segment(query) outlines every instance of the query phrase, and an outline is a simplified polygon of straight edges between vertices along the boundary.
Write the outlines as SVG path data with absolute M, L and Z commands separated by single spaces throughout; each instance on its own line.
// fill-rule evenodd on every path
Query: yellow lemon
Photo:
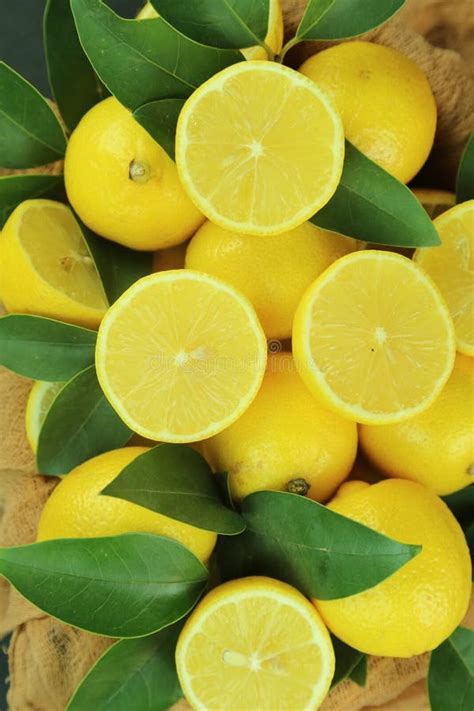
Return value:
M 392 479 L 358 489 L 342 487 L 343 491 L 328 505 L 330 509 L 372 528 L 400 542 L 422 545 L 421 552 L 391 576 L 372 588 L 352 596 L 332 600 L 316 601 L 317 608 L 331 631 L 345 643 L 368 654 L 399 657 L 408 657 L 434 649 L 450 635 L 463 619 L 469 603 L 471 588 L 471 560 L 463 532 L 453 515 L 441 499 L 418 483 Z
M 434 224 L 442 242 L 441 246 L 417 249 L 413 260 L 426 271 L 439 288 L 448 305 L 455 327 L 458 351 L 467 355 L 474 356 L 474 199 L 455 206 L 434 220 Z
M 111 97 L 99 103 L 87 112 L 71 135 L 67 148 L 64 167 L 66 186 L 69 201 L 84 223 L 98 234 L 128 247 L 139 250 L 155 250 L 175 245 L 189 238 L 204 219 L 185 193 L 178 177 L 175 163 L 149 134 L 115 98 Z
M 208 218 L 223 228 L 247 234 L 275 234 L 289 230 L 301 224 L 326 204 L 332 196 L 340 180 L 344 155 L 344 138 L 341 120 L 329 101 L 314 83 L 297 72 L 274 62 L 251 61 L 234 64 L 215 75 L 202 85 L 188 98 L 179 116 L 176 137 L 176 161 L 182 182 L 194 202 Z
M 212 553 L 216 540 L 216 534 L 184 523 L 155 512 L 128 501 L 99 494 L 102 490 L 118 476 L 121 471 L 137 457 L 149 449 L 144 447 L 127 447 L 105 453 L 88 460 L 71 471 L 56 487 L 44 506 L 39 522 L 37 540 L 41 541 L 59 538 L 80 538 L 110 536 L 131 532 L 147 532 L 168 537 L 181 542 L 203 561 L 207 561 Z
M 417 198 L 422 204 L 429 216 L 433 220 L 447 210 L 455 205 L 456 197 L 454 193 L 448 191 L 425 188 L 414 188 L 412 191 Z
M 33 386 L 28 397 L 25 415 L 25 427 L 28 441 L 33 452 L 36 454 L 39 435 L 46 415 L 54 399 L 64 384 L 60 382 L 50 382 L 38 381 Z
M 269 357 L 267 369 L 260 391 L 248 409 L 234 424 L 204 443 L 204 452 L 216 471 L 229 471 L 232 494 L 239 500 L 255 491 L 267 489 L 283 490 L 306 494 L 310 498 L 320 501 L 326 501 L 350 472 L 357 451 L 357 431 L 354 423 L 339 416 L 318 403 L 301 381 L 290 353 L 280 353 Z
M 334 260 L 358 248 L 356 241 L 338 234 L 322 230 L 307 222 L 292 230 L 276 235 L 256 237 L 228 231 L 210 222 L 206 222 L 198 231 L 191 240 L 186 253 L 186 267 L 212 274 L 231 284 L 247 296 L 253 305 L 268 338 L 278 338 L 285 339 L 291 336 L 293 318 L 298 304 L 305 290 Z
M 342 415 L 365 424 L 384 424 L 403 421 L 427 409 L 440 393 L 451 373 L 455 357 L 454 329 L 447 307 L 435 286 L 419 267 L 407 258 L 390 252 L 367 250 L 346 255 L 335 262 L 308 288 L 296 312 L 293 331 L 293 350 L 302 377 L 315 396 Z
M 183 243 L 176 246 L 161 250 L 155 251 L 153 255 L 153 272 L 174 270 L 184 268 L 187 243 Z
M 329 97 L 341 116 L 346 136 L 356 147 L 405 184 L 416 175 L 427 159 L 434 141 L 437 115 L 436 105 L 427 77 L 414 61 L 391 48 L 364 41 L 355 41 L 331 47 L 309 58 L 300 68 L 301 72 L 312 79 Z
M 2 300 L 7 311 L 35 314 L 95 329 L 97 328 L 108 306 L 108 301 L 96 268 L 81 230 L 70 209 L 64 204 L 49 200 L 35 199 L 22 202 L 11 214 L 4 226 L 0 238 L 2 282 Z
M 119 415 L 133 431 L 149 439 L 168 442 L 190 442 L 204 439 L 227 427 L 245 411 L 257 393 L 264 373 L 266 358 L 266 340 L 254 310 L 246 298 L 230 286 L 211 276 L 188 270 L 170 270 L 144 277 L 127 290 L 108 311 L 98 334 L 96 353 L 97 375 L 105 394 Z
M 334 673 L 335 663 L 333 646 L 327 630 L 313 606 L 299 591 L 284 583 L 265 577 L 248 577 L 219 585 L 207 594 L 190 615 L 179 637 L 176 652 L 176 665 L 182 691 L 194 710 L 201 711 L 233 711 L 237 708 L 249 711 L 313 711 L 318 708 L 328 691 Z
M 446 495 L 474 483 L 474 359 L 458 354 L 451 377 L 438 398 L 428 410 L 402 423 L 382 426 L 360 426 L 360 442 L 366 455 L 380 471 L 389 476 L 414 480 L 426 486 L 439 495 Z

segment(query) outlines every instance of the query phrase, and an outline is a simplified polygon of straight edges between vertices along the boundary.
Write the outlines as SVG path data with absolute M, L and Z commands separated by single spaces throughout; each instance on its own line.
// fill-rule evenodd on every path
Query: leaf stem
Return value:
M 264 41 L 263 42 L 262 40 L 261 45 L 266 52 L 268 57 L 269 61 L 274 61 L 276 60 L 276 56 L 275 54 L 269 45 Z
M 290 49 L 298 44 L 301 40 L 298 36 L 295 36 L 287 42 L 282 49 L 281 53 L 280 53 L 276 59 L 279 63 L 283 63 L 285 57 L 287 53 Z

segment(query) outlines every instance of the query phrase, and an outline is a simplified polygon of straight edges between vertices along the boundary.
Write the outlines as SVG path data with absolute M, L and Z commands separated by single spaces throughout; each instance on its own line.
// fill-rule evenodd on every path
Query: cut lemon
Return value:
M 108 311 L 99 330 L 96 353 L 97 374 L 105 394 L 123 421 L 135 432 L 146 438 L 167 442 L 190 442 L 204 439 L 229 426 L 246 410 L 258 392 L 266 366 L 266 339 L 255 312 L 249 301 L 237 291 L 217 278 L 189 270 L 171 270 L 144 277 L 127 290 Z
M 455 205 L 456 201 L 456 197 L 454 193 L 451 193 L 446 190 L 434 190 L 431 188 L 413 188 L 413 193 L 415 196 L 421 203 L 432 220 L 433 220 L 451 207 Z
M 229 582 L 213 589 L 197 606 L 187 621 L 179 638 L 176 651 L 176 662 L 179 679 L 185 697 L 196 711 L 296 711 L 316 710 L 328 692 L 334 672 L 334 652 L 328 632 L 319 615 L 311 604 L 300 592 L 286 584 L 266 577 L 250 577 Z
M 13 212 L 5 224 L 0 239 L 2 255 L 2 299 L 7 311 L 13 312 L 32 313 L 74 323 L 91 328 L 97 328 L 108 306 L 107 299 L 98 273 L 81 230 L 70 209 L 64 204 L 49 200 L 35 199 L 22 202 Z
M 420 248 L 415 251 L 414 260 L 426 271 L 436 284 L 447 302 L 455 327 L 458 351 L 467 355 L 474 356 L 474 199 L 453 207 L 435 220 L 434 224 L 440 237 L 442 245 L 432 248 Z
M 34 385 L 29 395 L 25 415 L 25 426 L 28 441 L 34 453 L 36 453 L 40 431 L 47 413 L 54 399 L 64 384 L 60 382 L 51 382 L 37 381 Z
M 383 424 L 401 421 L 427 409 L 441 391 L 453 368 L 455 356 L 454 328 L 446 305 L 436 287 L 418 266 L 408 259 L 394 253 L 368 250 L 344 256 L 331 265 L 307 290 L 296 312 L 293 331 L 294 355 L 302 377 L 313 394 L 342 415 L 361 423 Z
M 185 103 L 178 121 L 176 140 L 176 159 L 181 181 L 198 208 L 211 220 L 223 228 L 249 234 L 275 234 L 294 228 L 308 219 L 327 203 L 335 191 L 340 179 L 344 155 L 344 137 L 342 123 L 329 101 L 311 80 L 289 68 L 273 62 L 250 61 L 232 65 L 214 76 L 198 88 Z

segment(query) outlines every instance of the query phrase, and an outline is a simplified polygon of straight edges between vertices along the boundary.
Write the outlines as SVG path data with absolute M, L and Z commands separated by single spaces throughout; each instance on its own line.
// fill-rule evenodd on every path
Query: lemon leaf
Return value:
M 331 635 L 336 661 L 335 670 L 331 685 L 333 687 L 340 682 L 351 677 L 359 665 L 367 657 L 364 653 L 354 649 L 340 640 L 336 637 Z
M 432 246 L 440 244 L 440 239 L 428 215 L 413 193 L 403 184 L 367 157 L 346 140 L 344 167 L 340 183 L 333 197 L 310 221 L 322 228 L 371 243 L 405 247 Z
M 219 495 L 219 490 L 210 468 L 204 457 L 190 447 L 178 444 L 161 444 L 140 455 L 124 468 L 119 474 L 101 493 L 107 495 L 130 501 L 153 511 L 194 526 L 226 535 L 234 535 L 242 532 L 245 527 L 243 520 L 237 513 L 224 506 Z
M 0 163 L 3 168 L 32 168 L 55 161 L 63 156 L 66 148 L 66 138 L 59 121 L 46 101 L 32 85 L 4 62 L 0 62 Z
M 365 687 L 367 682 L 368 667 L 368 663 L 367 656 L 364 654 L 356 665 L 352 670 L 348 678 L 355 682 L 358 686 Z
M 462 156 L 459 167 L 456 184 L 456 199 L 457 203 L 464 202 L 474 198 L 474 133 L 471 133 Z
M 300 40 L 330 40 L 343 39 L 360 35 L 382 24 L 392 17 L 404 4 L 406 0 L 365 0 L 361 4 L 360 0 L 310 0 L 296 33 L 296 37 Z
M 97 335 L 95 331 L 44 317 L 24 314 L 10 314 L 0 318 L 0 364 L 21 375 L 37 380 L 55 382 L 68 380 L 76 374 L 94 363 L 95 346 Z
M 299 495 L 273 491 L 261 491 L 250 495 L 244 500 L 241 511 L 247 530 L 234 538 L 219 539 L 218 560 L 224 579 L 255 575 L 269 575 L 291 584 L 308 596 L 323 600 L 350 596 L 372 587 L 391 575 L 420 552 L 421 546 L 403 544 L 348 518 L 343 516 L 312 500 Z
M 17 206 L 24 200 L 38 198 L 61 199 L 65 196 L 63 175 L 37 174 L 20 174 L 14 175 L 0 176 L 0 229 L 2 228 L 9 216 Z
M 447 640 L 432 652 L 430 662 L 428 674 L 428 687 L 431 711 L 463 711 L 474 708 L 474 631 L 459 626 Z
M 90 366 L 76 375 L 68 381 L 57 395 L 47 413 L 39 435 L 37 453 L 38 473 L 49 475 L 65 474 L 84 461 L 104 452 L 123 446 L 128 440 L 132 433 L 115 412 L 105 397 L 98 382 L 94 366 Z
M 80 41 L 96 72 L 111 93 L 123 104 L 133 110 L 149 102 L 167 98 L 186 98 L 198 86 L 215 73 L 229 65 L 242 60 L 242 56 L 238 51 L 220 50 L 198 44 L 179 33 L 160 17 L 144 21 L 123 19 L 99 0 L 70 0 Z
M 154 633 L 182 618 L 194 605 L 204 589 L 208 575 L 206 567 L 183 545 L 171 539 L 147 533 L 130 533 L 117 536 L 94 538 L 59 539 L 16 547 L 0 549 L 0 573 L 26 598 L 46 613 L 66 623 L 97 634 L 113 637 L 138 637 Z
M 235 502 L 233 500 L 231 489 L 229 472 L 216 472 L 214 476 L 220 491 L 222 499 L 227 507 L 233 510 L 236 510 Z
M 137 108 L 133 113 L 134 118 L 145 128 L 152 137 L 168 154 L 173 161 L 175 158 L 175 141 L 176 127 L 179 115 L 184 103 L 184 99 L 163 99 L 159 101 L 154 101 Z

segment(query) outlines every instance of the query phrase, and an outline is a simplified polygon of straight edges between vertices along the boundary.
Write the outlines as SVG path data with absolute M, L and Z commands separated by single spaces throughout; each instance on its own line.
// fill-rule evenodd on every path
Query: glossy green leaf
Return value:
M 297 30 L 297 39 L 302 40 L 330 40 L 343 39 L 360 35 L 384 23 L 398 11 L 404 4 L 405 0 L 349 0 L 309 0 L 305 13 Z
M 255 574 L 269 575 L 291 584 L 309 597 L 324 599 L 340 598 L 356 594 L 374 586 L 394 573 L 420 552 L 422 546 L 402 544 L 300 495 L 273 491 L 261 491 L 250 495 L 243 502 L 241 511 L 247 529 L 240 536 L 220 540 L 218 550 L 220 570 L 226 580 Z
M 19 174 L 13 175 L 0 176 L 0 229 L 2 229 L 9 216 L 17 206 L 24 200 L 36 198 L 61 199 L 65 196 L 63 175 L 37 174 Z
M 16 547 L 0 549 L 0 573 L 26 598 L 46 613 L 66 623 L 94 633 L 114 637 L 139 637 L 153 633 L 182 618 L 193 607 L 203 590 L 207 580 L 207 569 L 186 547 L 171 539 L 147 533 L 131 533 L 113 537 L 60 539 Z
M 175 141 L 176 127 L 180 111 L 184 103 L 184 99 L 161 99 L 163 100 L 151 102 L 140 107 L 134 111 L 133 116 L 148 132 L 152 137 L 168 154 L 174 161 L 175 157 Z
M 117 642 L 100 658 L 85 677 L 69 702 L 66 711 L 128 711 L 135 709 L 142 711 L 166 711 L 183 696 L 177 675 L 175 661 L 175 650 L 178 636 L 183 624 L 179 622 L 153 635 L 136 639 L 129 639 Z
M 349 675 L 349 678 L 361 687 L 365 687 L 367 682 L 368 668 L 368 661 L 366 655 L 362 655 L 362 657 L 358 663 L 353 669 Z
M 104 452 L 123 446 L 132 435 L 131 430 L 126 426 L 115 412 L 105 397 L 98 382 L 94 366 L 90 366 L 69 380 L 55 398 L 47 413 L 39 436 L 37 452 L 37 462 L 39 474 L 58 475 L 65 474 L 84 461 Z
M 68 380 L 76 374 L 94 363 L 95 346 L 97 335 L 95 331 L 59 321 L 38 316 L 22 314 L 10 314 L 0 318 L 0 364 L 21 375 L 37 380 L 56 382 Z
M 230 480 L 230 476 L 228 472 L 219 472 L 214 474 L 215 479 L 217 483 L 222 499 L 227 507 L 231 509 L 236 510 L 235 502 L 233 500 L 231 489 Z
M 371 243 L 408 247 L 432 246 L 440 243 L 439 237 L 427 213 L 412 192 L 404 185 L 346 141 L 346 151 L 343 172 L 339 186 L 328 204 L 312 217 L 310 221 L 320 227 Z
M 126 20 L 120 17 L 99 0 L 70 0 L 81 43 L 99 77 L 121 103 L 133 110 L 149 102 L 167 98 L 186 98 L 203 82 L 218 71 L 242 59 L 241 52 L 215 49 L 198 44 L 179 33 L 161 18 L 150 19 L 146 21 Z
M 208 463 L 201 455 L 190 447 L 178 444 L 160 444 L 142 454 L 125 467 L 121 472 L 101 493 L 130 501 L 156 512 L 199 528 L 227 535 L 234 535 L 243 531 L 245 526 L 239 514 L 227 508 L 220 499 L 218 487 Z
M 474 133 L 471 133 L 461 159 L 456 182 L 456 196 L 457 204 L 469 200 L 474 199 Z
M 364 653 L 354 649 L 334 636 L 331 636 L 335 654 L 336 661 L 335 670 L 331 685 L 332 687 L 351 676 L 351 675 L 366 656 Z
M 3 62 L 0 62 L 0 165 L 4 168 L 30 168 L 46 164 L 57 160 L 63 156 L 66 148 L 66 139 L 59 121 L 46 101 L 35 88 L 15 71 Z
M 161 16 L 181 33 L 202 44 L 220 48 L 237 49 L 263 44 L 268 29 L 269 7 L 269 0 L 211 0 L 186 0 L 186 2 L 176 2 L 176 0 L 152 0 L 152 4 Z
M 432 652 L 428 675 L 428 687 L 431 711 L 469 711 L 474 708 L 474 631 L 459 626 L 451 636 L 440 646 Z

